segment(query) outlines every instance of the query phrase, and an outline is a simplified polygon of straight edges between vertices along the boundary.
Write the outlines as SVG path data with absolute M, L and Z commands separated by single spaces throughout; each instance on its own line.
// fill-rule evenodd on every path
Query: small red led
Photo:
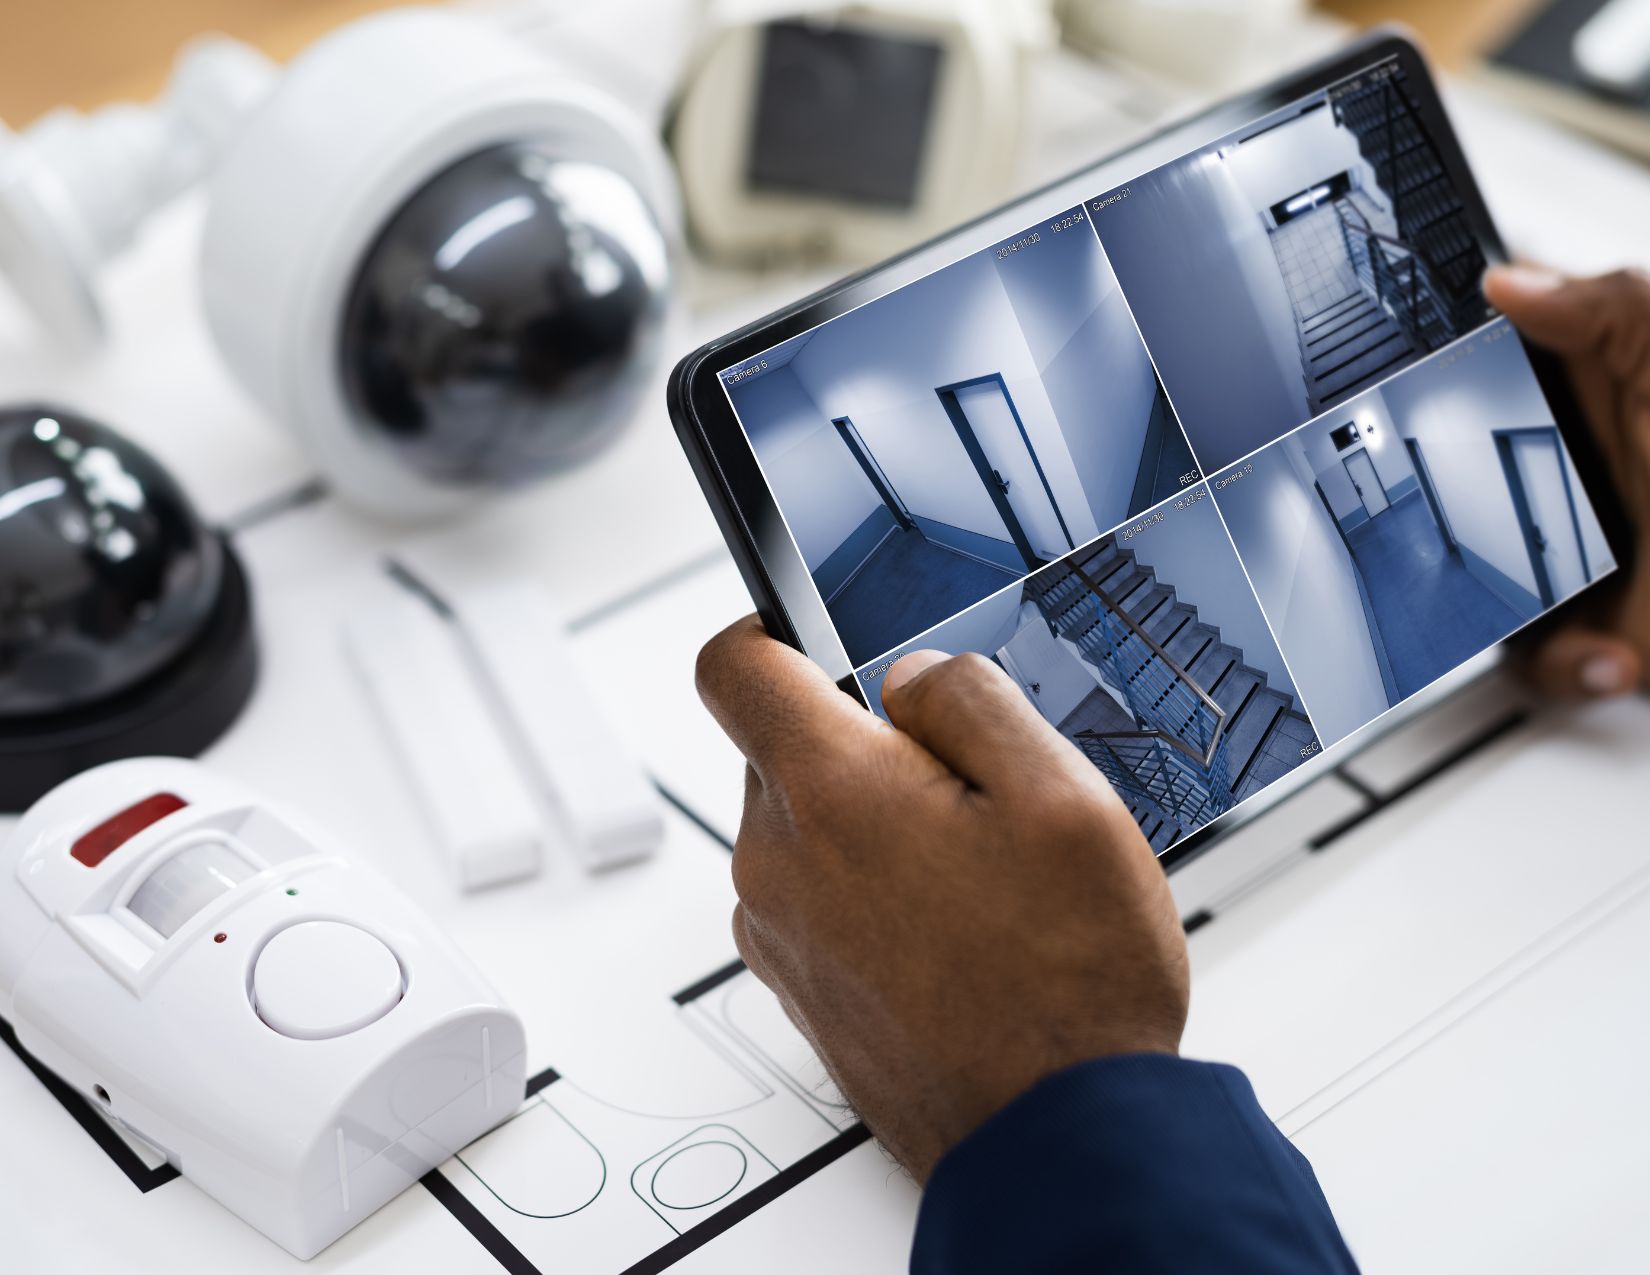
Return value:
M 229 936 L 223 932 L 219 932 L 214 935 L 213 941 L 220 944 L 225 942 Z

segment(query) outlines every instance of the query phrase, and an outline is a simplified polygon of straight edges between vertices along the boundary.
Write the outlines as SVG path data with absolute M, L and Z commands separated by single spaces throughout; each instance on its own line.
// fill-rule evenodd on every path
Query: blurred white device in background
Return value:
M 1180 82 L 1199 86 L 1210 96 L 1264 78 L 1302 56 L 1301 29 L 1308 24 L 1308 0 L 1056 0 L 1065 43 L 1082 52 L 1125 59 Z
M 709 0 L 705 35 L 679 101 L 670 133 L 694 242 L 721 260 L 756 263 L 792 257 L 866 259 L 889 255 L 1003 200 L 1024 144 L 1026 85 L 1032 57 L 1056 43 L 1048 0 Z
M 332 845 L 259 797 L 191 762 L 146 757 L 95 768 L 52 790 L 25 814 L 0 852 L 0 1011 L 25 1049 L 113 1120 L 153 1146 L 201 1189 L 298 1257 L 314 1255 L 459 1149 L 515 1112 L 525 1093 L 524 1033 L 519 1020 L 429 918 L 379 874 L 347 864 Z
M 1573 56 L 1582 73 L 1593 83 L 1611 92 L 1628 97 L 1640 96 L 1650 90 L 1650 0 L 1609 0 L 1577 30 L 1572 42 Z

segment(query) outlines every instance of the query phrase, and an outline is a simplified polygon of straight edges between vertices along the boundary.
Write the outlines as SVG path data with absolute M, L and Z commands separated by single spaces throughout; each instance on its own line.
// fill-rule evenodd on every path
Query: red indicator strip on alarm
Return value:
M 88 867 L 96 867 L 113 852 L 139 833 L 171 814 L 187 806 L 187 802 L 173 794 L 161 793 L 146 798 L 125 809 L 88 831 L 75 841 L 70 851 L 71 857 Z

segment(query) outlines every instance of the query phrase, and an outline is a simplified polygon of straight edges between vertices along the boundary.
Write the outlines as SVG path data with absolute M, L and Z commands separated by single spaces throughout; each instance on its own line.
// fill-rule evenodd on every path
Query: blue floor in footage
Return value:
M 1015 575 L 937 546 L 915 531 L 895 531 L 827 608 L 853 664 L 865 663 L 1013 582 Z
M 1348 533 L 1346 538 L 1365 581 L 1400 697 L 1406 697 L 1519 628 L 1522 618 L 1470 573 L 1458 555 L 1449 551 L 1419 491 L 1409 493 L 1379 515 Z

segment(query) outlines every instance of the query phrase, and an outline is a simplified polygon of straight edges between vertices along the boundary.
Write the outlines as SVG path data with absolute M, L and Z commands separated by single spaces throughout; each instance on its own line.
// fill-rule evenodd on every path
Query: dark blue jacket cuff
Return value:
M 1316 1275 L 1357 1270 L 1310 1166 L 1261 1110 L 1247 1078 L 1235 1068 L 1159 1055 L 1132 1055 L 1087 1062 L 1047 1078 L 1004 1108 L 944 1157 L 931 1177 L 921 1207 L 911 1265 L 912 1275 L 1043 1275 L 1050 1272 L 1218 1272 L 1222 1275 Z

